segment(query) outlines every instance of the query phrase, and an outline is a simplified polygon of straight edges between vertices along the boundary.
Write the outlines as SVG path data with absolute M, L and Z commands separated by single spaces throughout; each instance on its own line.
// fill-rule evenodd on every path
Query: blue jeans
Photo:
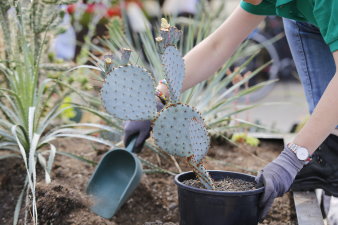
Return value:
M 311 114 L 320 99 L 328 84 L 336 72 L 335 62 L 329 48 L 323 39 L 317 27 L 308 23 L 300 22 L 288 19 L 283 19 L 285 32 L 298 73 L 304 89 L 309 108 Z

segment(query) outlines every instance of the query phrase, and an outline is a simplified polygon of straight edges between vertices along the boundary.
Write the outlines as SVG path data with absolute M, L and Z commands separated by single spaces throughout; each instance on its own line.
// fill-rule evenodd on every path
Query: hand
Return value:
M 269 211 L 275 198 L 277 197 L 281 197 L 284 193 L 288 191 L 295 177 L 300 170 L 304 166 L 304 161 L 299 160 L 296 155 L 296 154 L 286 147 L 285 147 L 281 154 L 272 162 L 265 166 L 261 172 L 257 176 L 255 180 L 259 186 L 265 186 L 264 193 L 260 201 L 259 205 L 260 211 L 259 220 L 261 221 L 265 218 Z
M 151 126 L 151 122 L 148 120 L 144 121 L 127 121 L 124 126 L 124 145 L 127 146 L 130 141 L 131 137 L 137 134 L 138 134 L 138 137 L 136 141 L 135 146 L 133 152 L 137 153 L 141 152 L 142 149 L 146 140 L 146 139 L 150 137 Z M 157 111 L 161 111 L 164 106 L 159 99 L 157 102 Z

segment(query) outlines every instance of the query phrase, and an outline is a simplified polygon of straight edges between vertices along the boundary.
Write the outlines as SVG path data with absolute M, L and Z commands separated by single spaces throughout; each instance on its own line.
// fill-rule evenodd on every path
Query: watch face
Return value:
M 309 155 L 307 149 L 303 148 L 299 148 L 298 147 L 297 152 L 296 154 L 298 159 L 301 160 L 305 160 L 307 159 Z

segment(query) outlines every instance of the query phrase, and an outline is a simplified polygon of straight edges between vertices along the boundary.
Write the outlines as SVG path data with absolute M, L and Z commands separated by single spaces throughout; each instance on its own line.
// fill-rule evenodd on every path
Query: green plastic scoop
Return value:
M 102 217 L 109 219 L 113 216 L 133 192 L 140 182 L 142 174 L 142 166 L 140 160 L 133 153 L 133 151 L 137 137 L 136 135 L 129 143 L 125 149 L 115 149 L 111 150 L 105 154 L 99 163 L 91 178 L 87 187 L 87 194 L 94 196 L 94 203 L 91 207 L 91 210 Z

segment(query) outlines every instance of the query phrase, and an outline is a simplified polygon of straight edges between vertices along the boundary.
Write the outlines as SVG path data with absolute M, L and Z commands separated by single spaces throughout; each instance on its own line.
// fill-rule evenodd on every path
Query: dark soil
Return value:
M 77 209 L 81 209 L 86 207 L 86 201 L 81 194 L 71 189 L 70 189 L 63 185 L 54 183 L 48 185 L 40 182 L 37 187 L 36 196 L 37 194 L 38 215 L 45 215 L 40 218 L 39 222 L 43 224 L 60 224 L 64 222 L 64 215 L 68 215 Z
M 177 189 L 173 181 L 173 176 L 165 173 L 147 173 L 143 175 L 141 182 L 132 195 L 113 218 L 109 220 L 100 217 L 90 212 L 89 207 L 91 201 L 85 193 L 85 189 L 90 176 L 96 167 L 69 157 L 57 155 L 52 172 L 53 183 L 46 185 L 41 172 L 39 183 L 36 188 L 39 217 L 40 224 L 69 225 L 143 225 L 178 225 L 179 218 L 177 194 Z M 215 145 L 209 151 L 205 165 L 207 169 L 227 170 L 241 172 L 255 175 L 264 166 L 278 155 L 282 149 L 282 143 L 270 142 L 264 142 L 258 147 L 241 146 L 237 148 L 225 144 Z M 11 224 L 16 201 L 21 191 L 26 172 L 21 159 L 0 160 L 0 225 Z M 73 153 L 97 162 L 108 149 L 104 146 L 91 144 L 89 141 L 75 140 L 61 140 L 55 143 L 58 150 Z M 296 218 L 290 193 L 275 200 L 271 213 L 261 224 L 279 225 L 284 224 L 296 224 Z M 147 148 L 139 156 L 167 170 L 177 173 L 178 171 L 173 162 L 169 157 L 157 155 Z M 190 170 L 184 161 L 177 159 L 179 164 L 183 171 Z M 22 217 L 18 224 L 23 224 Z M 144 169 L 148 169 L 145 165 Z
M 11 224 L 12 218 L 14 211 L 15 206 L 18 197 L 23 187 L 23 182 L 25 178 L 26 171 L 24 165 L 20 159 L 16 158 L 11 158 L 13 159 L 0 160 L 0 224 Z
M 226 179 L 214 181 L 215 189 L 213 190 L 218 191 L 246 191 L 253 190 L 257 189 L 255 183 L 247 181 L 245 181 L 241 179 L 236 179 L 228 177 Z M 195 179 L 189 179 L 191 180 L 187 180 L 183 181 L 183 184 L 202 189 L 206 189 L 200 181 Z

